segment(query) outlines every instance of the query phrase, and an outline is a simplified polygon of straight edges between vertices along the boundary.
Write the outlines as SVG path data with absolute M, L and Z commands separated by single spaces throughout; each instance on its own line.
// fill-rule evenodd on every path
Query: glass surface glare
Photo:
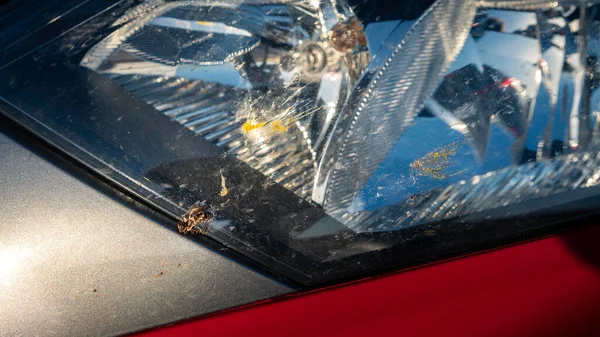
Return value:
M 599 103 L 600 6 L 589 3 L 534 1 L 476 1 L 438 0 L 419 16 L 383 22 L 363 20 L 345 0 L 297 1 L 152 1 L 123 5 L 75 28 L 40 52 L 0 70 L 9 85 L 0 89 L 1 100 L 67 141 L 63 147 L 77 156 L 98 158 L 97 170 L 124 185 L 178 218 L 197 201 L 213 214 L 201 232 L 266 264 L 281 263 L 300 283 L 311 284 L 356 274 L 368 269 L 357 257 L 400 247 L 408 264 L 458 252 L 459 243 L 469 245 L 539 227 L 504 227 L 502 232 L 476 227 L 484 221 L 528 215 L 598 194 L 596 187 L 600 180 Z M 393 268 L 397 254 L 372 262 L 376 269 Z

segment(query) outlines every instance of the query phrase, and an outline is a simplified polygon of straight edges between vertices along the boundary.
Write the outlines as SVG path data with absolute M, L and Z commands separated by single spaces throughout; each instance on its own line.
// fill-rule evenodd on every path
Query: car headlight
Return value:
M 179 216 L 195 203 L 204 205 L 193 209 L 215 213 L 205 217 L 211 230 L 200 231 L 232 246 L 241 243 L 272 257 L 266 238 L 322 262 L 383 250 L 411 239 L 402 235 L 377 239 L 360 236 L 375 233 L 394 233 L 464 217 L 502 218 L 526 212 L 517 205 L 528 205 L 528 211 L 557 203 L 545 201 L 556 195 L 590 190 L 600 180 L 597 114 L 599 110 L 597 7 L 545 1 L 474 1 L 438 0 L 418 17 L 382 22 L 360 20 L 344 0 L 300 1 L 247 1 L 149 1 L 122 11 L 116 19 L 96 18 L 58 39 L 55 50 L 35 59 L 49 67 L 66 55 L 63 71 L 88 72 L 88 83 L 100 83 L 130 106 L 111 105 L 108 94 L 89 93 L 106 111 L 118 109 L 120 115 L 133 119 L 127 127 L 112 120 L 99 126 L 96 118 L 108 119 L 107 112 L 81 120 L 77 127 L 68 128 L 49 117 L 53 112 L 62 119 L 66 113 L 46 107 L 43 114 L 14 96 L 34 89 L 18 83 L 1 92 L 4 100 L 93 156 L 99 157 L 126 178 L 122 183 L 134 189 L 142 187 L 155 204 Z M 128 155 L 106 158 L 104 142 Z M 145 143 L 124 141 L 133 132 L 141 133 Z M 297 268 L 293 258 L 276 256 L 283 264 Z M 95 143 L 82 136 L 87 132 L 99 139 Z M 195 152 L 195 142 L 210 150 Z M 129 111 L 139 104 L 147 113 Z M 322 245 L 309 242 L 316 239 L 329 241 Z

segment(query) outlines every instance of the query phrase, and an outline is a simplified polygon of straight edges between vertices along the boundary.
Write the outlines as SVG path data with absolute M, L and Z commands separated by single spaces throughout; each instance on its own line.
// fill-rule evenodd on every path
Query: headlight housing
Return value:
M 519 230 L 505 226 L 501 235 L 492 235 L 481 223 L 549 213 L 548 208 L 595 195 L 599 177 L 598 164 L 597 8 L 566 3 L 523 1 L 490 2 L 438 0 L 418 17 L 382 22 L 362 20 L 344 0 L 300 1 L 148 1 L 137 4 L 121 3 L 97 14 L 25 56 L 3 66 L 0 75 L 8 84 L 0 88 L 4 112 L 104 175 L 177 218 L 197 203 L 210 215 L 201 232 L 309 285 L 360 274 L 364 259 L 398 249 L 412 257 L 408 262 L 393 254 L 366 269 L 378 270 L 473 249 L 473 236 L 483 243 L 512 235 Z M 453 249 L 440 247 L 440 242 L 454 242 Z

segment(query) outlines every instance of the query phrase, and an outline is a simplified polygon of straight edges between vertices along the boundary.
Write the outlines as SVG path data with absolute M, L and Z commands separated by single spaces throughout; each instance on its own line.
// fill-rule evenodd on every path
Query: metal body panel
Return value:
M 13 130 L 14 125 L 2 119 L 0 142 L 0 267 L 0 317 L 1 335 L 114 335 L 150 327 L 204 314 L 287 293 L 293 290 L 228 258 L 203 243 L 178 234 L 170 221 L 113 190 L 57 156 L 34 148 L 36 141 Z M 23 144 L 29 141 L 29 148 Z

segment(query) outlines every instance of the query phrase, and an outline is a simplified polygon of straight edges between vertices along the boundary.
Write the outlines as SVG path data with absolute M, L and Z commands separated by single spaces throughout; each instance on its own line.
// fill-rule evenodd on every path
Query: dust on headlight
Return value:
M 119 29 L 92 48 L 80 64 L 107 76 L 126 90 L 301 197 L 318 203 L 331 215 L 356 231 L 390 230 L 490 209 L 596 184 L 597 128 L 596 124 L 597 18 L 586 10 L 547 1 L 514 1 L 492 2 L 439 0 L 416 21 L 398 21 L 376 45 L 369 44 L 370 36 L 381 34 L 376 23 L 364 27 L 344 1 L 257 2 L 251 1 L 217 2 L 200 1 L 152 2 L 121 23 Z

